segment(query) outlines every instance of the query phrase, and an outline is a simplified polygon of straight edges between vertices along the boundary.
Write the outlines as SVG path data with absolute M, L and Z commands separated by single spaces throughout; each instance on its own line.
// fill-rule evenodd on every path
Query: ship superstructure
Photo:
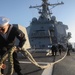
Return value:
M 53 4 L 48 3 L 48 0 L 42 0 L 42 5 L 36 6 L 30 6 L 30 8 L 38 8 L 39 9 L 39 13 L 40 15 L 38 19 L 34 17 L 32 20 L 33 21 L 29 24 L 31 25 L 27 27 L 28 33 L 30 43 L 32 50 L 33 48 L 40 49 L 47 49 L 47 48 L 51 46 L 49 45 L 61 43 L 64 45 L 66 42 L 67 41 L 66 36 L 67 36 L 66 33 L 66 29 L 68 29 L 68 26 L 59 21 L 56 20 L 56 17 L 51 15 L 52 14 L 49 8 L 49 6 L 52 7 L 56 7 L 54 6 L 65 4 L 63 2 L 59 3 Z

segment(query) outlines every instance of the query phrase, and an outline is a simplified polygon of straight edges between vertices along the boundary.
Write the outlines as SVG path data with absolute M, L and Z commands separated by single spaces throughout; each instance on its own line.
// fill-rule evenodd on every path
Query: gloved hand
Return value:
M 19 49 L 16 45 L 14 48 L 14 52 L 18 52 L 19 50 Z
M 22 49 L 18 46 L 14 46 L 14 52 L 17 52 L 21 50 Z

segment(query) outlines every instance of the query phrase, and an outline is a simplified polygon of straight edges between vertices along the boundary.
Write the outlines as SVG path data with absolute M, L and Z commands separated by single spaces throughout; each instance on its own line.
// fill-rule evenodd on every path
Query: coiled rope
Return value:
M 3 63 L 7 58 L 8 56 L 8 64 L 9 62 L 8 66 L 8 70 L 6 75 L 12 75 L 14 70 L 13 66 L 14 68 L 13 57 L 12 55 L 15 49 L 15 45 L 14 47 L 12 47 L 9 51 L 5 53 L 0 61 L 0 66 L 3 66 L 2 65 Z M 1 70 L 2 67 L 1 67 L 0 68 L 0 75 L 2 75 Z
M 13 58 L 12 54 L 13 54 L 15 47 L 16 46 L 12 47 L 8 52 L 7 51 L 5 55 L 4 53 L 4 55 L 0 62 L 0 67 L 6 59 L 8 56 L 8 60 L 9 64 L 8 69 L 9 69 L 6 75 L 12 75 L 14 70 L 13 66 L 14 68 Z M 39 68 L 43 69 L 47 68 L 51 66 L 51 64 L 53 64 L 57 63 L 61 61 L 66 57 L 67 53 L 67 50 L 64 56 L 60 59 L 52 63 L 50 63 L 46 65 L 43 66 L 38 64 L 33 57 L 29 51 L 27 50 L 21 49 L 23 50 L 20 50 L 22 54 L 26 56 L 31 62 L 32 63 L 38 67 L 41 67 Z M 1 73 L 1 67 L 0 69 L 0 73 Z M 1 75 L 2 74 L 0 74 L 0 75 Z

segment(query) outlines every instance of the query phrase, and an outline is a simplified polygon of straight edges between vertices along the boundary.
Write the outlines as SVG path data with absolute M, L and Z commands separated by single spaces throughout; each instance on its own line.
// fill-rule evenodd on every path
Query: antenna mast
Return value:
M 40 13 L 42 17 L 49 19 L 51 19 L 51 14 L 52 14 L 48 6 L 50 6 L 54 8 L 55 7 L 58 5 L 60 5 L 65 4 L 63 2 L 59 3 L 60 2 L 53 4 L 48 3 L 48 0 L 42 0 L 42 5 L 36 6 L 31 6 L 28 8 L 35 8 L 39 9 L 39 15 Z M 42 7 L 42 9 L 39 8 Z

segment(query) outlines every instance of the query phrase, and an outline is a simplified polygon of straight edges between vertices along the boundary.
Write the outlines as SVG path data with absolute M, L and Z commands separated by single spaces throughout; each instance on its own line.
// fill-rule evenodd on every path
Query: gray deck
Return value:
M 58 63 L 53 66 L 53 71 L 52 75 L 75 75 L 75 52 L 71 52 L 71 55 L 70 56 L 66 56 L 66 58 L 65 59 Z M 23 58 L 19 58 L 20 64 L 22 70 L 21 70 L 24 75 L 42 75 L 42 74 L 44 70 L 39 68 L 30 62 L 26 57 L 21 57 Z M 59 55 L 58 54 L 55 58 L 52 56 L 46 56 L 46 53 L 33 53 L 33 55 L 36 61 L 40 63 L 38 64 L 44 65 L 51 62 L 55 61 L 63 57 L 64 53 L 63 52 L 61 56 Z M 14 74 L 12 75 L 17 75 L 14 71 Z M 6 69 L 5 72 L 6 74 Z

